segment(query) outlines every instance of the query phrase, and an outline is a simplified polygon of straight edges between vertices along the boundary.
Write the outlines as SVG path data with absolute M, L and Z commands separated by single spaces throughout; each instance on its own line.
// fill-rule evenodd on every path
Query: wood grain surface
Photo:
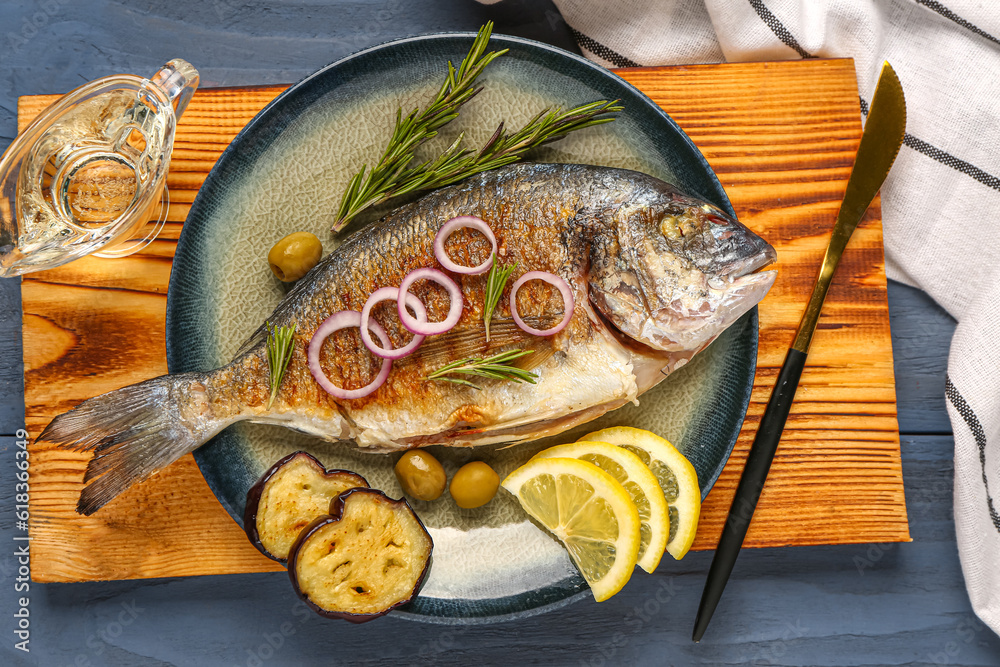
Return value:
M 844 190 L 861 129 L 853 64 L 849 60 L 811 61 L 624 70 L 619 72 L 660 104 L 696 142 L 720 177 L 742 221 L 773 243 L 779 252 L 779 280 L 761 306 L 761 343 L 758 371 L 748 417 L 735 452 L 705 504 L 695 549 L 712 548 L 721 529 L 753 433 L 809 292 Z M 748 546 L 905 541 L 909 539 L 901 474 L 878 199 L 850 243 L 828 299 L 785 435 L 747 541 Z M 22 281 L 26 424 L 33 437 L 57 414 L 94 395 L 165 372 L 163 325 L 170 261 L 184 217 L 209 169 L 238 130 L 284 87 L 199 90 L 179 124 L 168 182 L 171 204 L 165 233 L 140 255 L 118 260 L 85 258 L 63 267 L 30 275 Z M 78 581 L 275 570 L 281 568 L 259 555 L 213 497 L 189 455 L 90 518 L 73 512 L 87 457 L 53 450 L 42 443 L 32 445 L 32 577 L 37 581 Z M 20 129 L 54 98 L 21 97 L 18 109 Z

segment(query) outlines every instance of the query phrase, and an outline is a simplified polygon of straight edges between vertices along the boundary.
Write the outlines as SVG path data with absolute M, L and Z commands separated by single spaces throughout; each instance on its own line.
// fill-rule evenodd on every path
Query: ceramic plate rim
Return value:
M 326 65 L 293 84 L 272 100 L 243 127 L 221 154 L 203 183 L 192 205 L 177 242 L 175 256 L 186 256 L 194 234 L 185 232 L 204 221 L 211 220 L 210 211 L 205 211 L 213 188 L 225 192 L 226 184 L 215 185 L 215 181 L 247 140 L 291 99 L 331 71 L 351 61 L 379 52 L 414 43 L 460 38 L 473 39 L 477 33 L 465 31 L 454 31 L 406 37 L 389 41 L 360 50 Z M 691 158 L 695 159 L 705 171 L 716 191 L 695 193 L 719 205 L 735 217 L 731 203 L 716 175 L 698 148 L 670 116 L 634 86 L 610 71 L 582 57 L 550 45 L 521 37 L 495 34 L 491 40 L 491 47 L 502 47 L 511 44 L 542 51 L 555 58 L 568 59 L 619 86 L 645 102 L 649 112 L 671 127 L 682 143 L 686 144 Z M 540 614 L 563 607 L 590 594 L 588 590 L 582 590 L 559 600 L 528 609 L 488 616 L 436 616 L 402 612 L 397 616 L 439 624 L 479 624 L 506 621 Z M 184 364 L 176 332 L 178 325 L 175 274 L 171 272 L 167 298 L 165 339 L 168 365 L 171 373 Z M 748 332 L 751 355 L 747 365 L 755 371 L 758 337 L 758 312 L 755 306 L 732 327 L 743 325 Z M 733 450 L 741 429 L 737 428 L 724 449 L 724 454 L 702 489 L 702 498 L 706 496 L 716 482 Z M 242 517 L 211 481 L 211 476 L 203 468 L 204 462 L 196 449 L 195 460 L 215 497 L 240 526 Z M 738 397 L 744 416 L 749 405 L 755 372 L 751 371 Z M 549 584 L 557 586 L 570 580 Z

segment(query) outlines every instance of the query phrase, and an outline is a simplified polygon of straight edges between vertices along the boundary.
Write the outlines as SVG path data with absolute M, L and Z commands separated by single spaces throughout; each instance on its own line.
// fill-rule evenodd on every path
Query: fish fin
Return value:
M 488 343 L 485 338 L 485 329 L 481 327 L 464 328 L 460 330 L 454 329 L 444 334 L 428 337 L 419 349 L 422 360 L 431 364 L 446 363 L 459 359 L 484 356 L 490 351 L 496 351 L 519 344 L 527 338 L 527 334 L 517 328 L 513 320 L 505 321 L 495 320 L 491 325 L 491 338 Z
M 534 337 L 522 330 L 512 318 L 495 317 L 491 322 L 490 341 L 486 342 L 484 326 L 476 326 L 460 329 L 453 329 L 447 333 L 428 337 L 419 349 L 420 359 L 431 365 L 448 363 L 460 359 L 489 356 L 508 349 L 527 346 L 532 348 L 536 347 Z M 541 318 L 527 317 L 524 321 L 530 326 L 539 327 Z
M 531 347 L 533 354 L 527 355 L 515 361 L 512 366 L 528 371 L 532 371 L 542 365 L 555 354 L 555 348 L 548 339 L 542 339 L 534 342 Z
M 203 390 L 209 376 L 201 373 L 187 373 L 155 378 L 87 400 L 76 408 L 53 419 L 38 438 L 53 443 L 66 450 L 95 452 L 85 472 L 83 489 L 77 507 L 77 512 L 89 516 L 134 484 L 147 478 L 198 447 L 233 420 L 206 418 L 203 413 L 189 423 L 182 413 L 180 399 L 199 401 L 193 386 Z

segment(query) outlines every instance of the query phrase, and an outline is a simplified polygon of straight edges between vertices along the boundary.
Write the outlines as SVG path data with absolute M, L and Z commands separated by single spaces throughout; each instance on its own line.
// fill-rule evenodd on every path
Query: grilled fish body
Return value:
M 391 451 L 434 444 L 461 446 L 530 440 L 560 432 L 635 399 L 697 353 L 764 296 L 776 278 L 773 271 L 755 272 L 776 259 L 772 246 L 717 208 L 684 194 L 658 179 L 633 171 L 578 165 L 521 164 L 481 174 L 404 206 L 345 241 L 294 287 L 268 320 L 274 325 L 296 324 L 295 349 L 276 401 L 266 409 L 269 392 L 264 327 L 255 332 L 230 364 L 216 371 L 163 376 L 92 399 L 52 421 L 41 437 L 77 450 L 94 450 L 77 511 L 90 515 L 126 488 L 196 448 L 230 424 L 242 420 L 279 424 L 330 440 L 351 440 L 372 451 Z M 448 333 L 428 338 L 415 353 L 395 362 L 386 383 L 365 398 L 339 401 L 319 387 L 308 368 L 306 351 L 313 333 L 328 316 L 342 310 L 361 310 L 370 293 L 383 286 L 397 286 L 411 269 L 437 266 L 432 247 L 442 223 L 458 215 L 476 215 L 488 223 L 497 237 L 499 262 L 518 265 L 514 277 L 533 269 L 558 274 L 570 284 L 576 305 L 568 326 L 551 338 L 528 335 L 512 324 L 507 286 L 497 308 L 487 343 L 483 318 L 486 276 L 453 276 L 463 289 L 464 305 L 459 323 Z M 520 362 L 538 376 L 535 384 L 479 380 L 481 388 L 425 379 L 430 372 L 455 359 L 491 355 L 514 347 L 533 351 Z M 350 389 L 369 384 L 382 364 L 362 346 L 356 330 L 336 332 L 323 346 L 321 366 L 333 384 Z M 523 285 L 517 296 L 518 313 L 538 328 L 548 328 L 563 318 L 561 294 L 537 280 Z M 472 267 L 488 259 L 491 248 L 484 236 L 466 229 L 453 233 L 446 248 L 455 262 Z M 450 303 L 445 293 L 431 283 L 417 283 L 411 291 L 425 303 L 431 321 L 443 320 Z M 383 302 L 372 311 L 397 348 L 411 337 L 398 321 L 394 302 Z

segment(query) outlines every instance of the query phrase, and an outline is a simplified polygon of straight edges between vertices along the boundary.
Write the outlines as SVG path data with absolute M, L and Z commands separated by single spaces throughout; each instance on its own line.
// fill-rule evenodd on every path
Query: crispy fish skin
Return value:
M 268 320 L 274 325 L 296 324 L 294 352 L 276 402 L 267 410 L 268 377 L 263 326 L 249 338 L 231 364 L 215 371 L 164 376 L 89 400 L 50 423 L 42 437 L 75 450 L 95 450 L 78 510 L 89 515 L 127 487 L 196 448 L 230 424 L 242 420 L 280 424 L 330 440 L 349 439 L 372 451 L 391 451 L 434 444 L 461 446 L 529 440 L 557 433 L 635 399 L 700 350 L 764 296 L 774 280 L 774 272 L 753 272 L 776 259 L 772 246 L 716 207 L 684 194 L 664 182 L 639 172 L 582 165 L 520 164 L 480 174 L 400 208 L 346 240 L 293 288 Z M 486 276 L 452 275 L 461 286 L 465 303 L 458 326 L 446 334 L 429 337 L 414 354 L 395 362 L 387 383 L 365 398 L 341 401 L 321 389 L 310 373 L 305 352 L 313 333 L 328 316 L 345 309 L 360 311 L 371 292 L 381 287 L 398 285 L 410 270 L 436 265 L 432 243 L 442 223 L 461 214 L 484 218 L 497 236 L 499 262 L 517 264 L 515 277 L 533 269 L 558 274 L 570 284 L 577 305 L 567 328 L 547 339 L 528 335 L 510 324 L 509 284 L 500 300 L 487 344 L 482 317 Z M 425 378 L 429 372 L 454 359 L 492 354 L 515 347 L 534 350 L 524 361 L 538 377 L 536 385 L 485 380 L 482 390 Z M 340 331 L 326 340 L 320 362 L 331 382 L 346 388 L 364 387 L 377 373 L 382 361 L 365 350 L 356 331 Z M 558 292 L 534 280 L 518 293 L 518 313 L 547 327 L 562 319 L 563 303 Z M 459 229 L 448 242 L 448 253 L 458 264 L 477 265 L 489 257 L 490 245 L 479 233 Z M 432 321 L 443 319 L 450 304 L 443 290 L 421 281 L 410 291 L 424 302 Z M 386 330 L 395 347 L 411 338 L 394 313 L 396 303 L 386 302 L 373 309 L 373 316 Z

